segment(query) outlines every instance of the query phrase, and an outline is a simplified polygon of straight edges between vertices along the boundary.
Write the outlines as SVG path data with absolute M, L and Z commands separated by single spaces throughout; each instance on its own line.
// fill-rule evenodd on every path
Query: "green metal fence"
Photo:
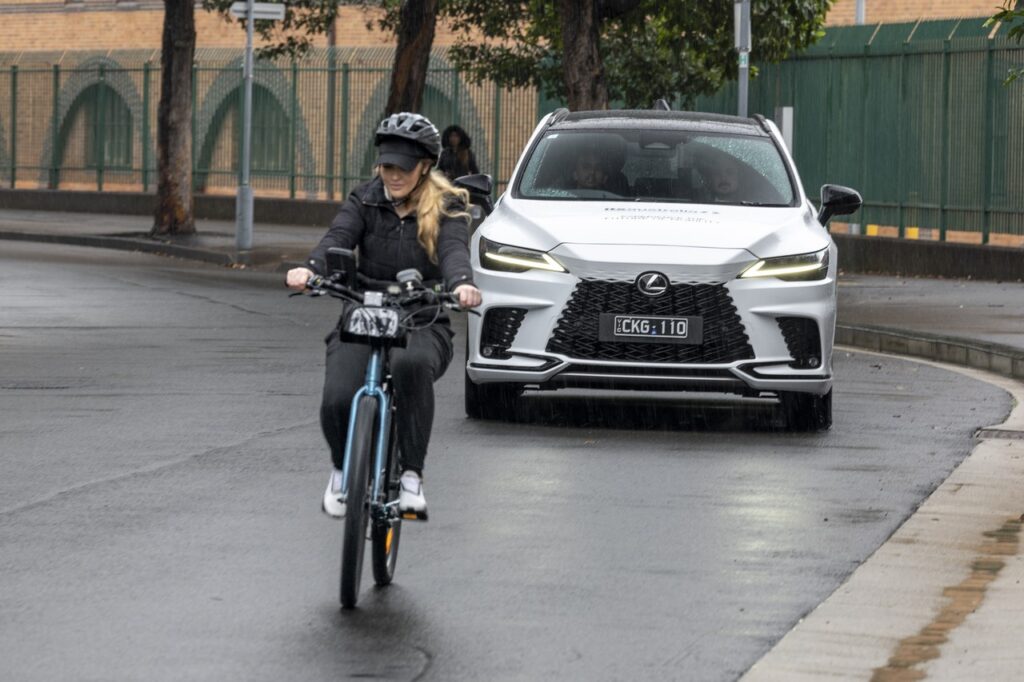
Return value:
M 156 158 L 155 139 L 160 76 L 158 59 L 138 62 L 138 55 L 113 53 L 62 55 L 60 64 L 4 64 L 0 54 L 0 184 L 8 187 L 154 191 Z M 389 87 L 391 54 L 387 50 L 321 50 L 299 62 L 257 62 L 254 75 L 252 183 L 257 194 L 311 198 L 336 198 L 370 174 L 373 160 L 372 133 L 383 112 Z M 503 185 L 538 117 L 538 102 L 535 90 L 469 84 L 437 53 L 433 58 L 421 110 L 441 127 L 456 123 L 468 130 L 479 165 Z M 239 180 L 242 85 L 242 54 L 238 51 L 210 51 L 194 65 L 192 118 L 194 179 L 196 192 L 234 193 Z
M 760 75 L 751 81 L 750 111 L 772 116 L 776 106 L 794 106 L 794 156 L 809 195 L 827 181 L 859 188 L 866 206 L 852 218 L 866 234 L 1004 244 L 1024 244 L 1024 78 L 1006 87 L 1001 81 L 1010 66 L 1024 66 L 1024 49 L 972 20 L 832 28 L 811 50 L 778 65 L 760 65 Z M 0 186 L 154 191 L 156 110 L 159 93 L 159 53 L 84 53 L 34 56 L 0 54 Z M 254 80 L 253 186 L 257 194 L 307 198 L 337 198 L 370 173 L 373 156 L 370 137 L 386 101 L 392 56 L 389 49 L 321 49 L 299 62 L 258 62 Z M 501 190 L 539 116 L 559 105 L 528 89 L 513 90 L 465 82 L 438 50 L 432 57 L 422 110 L 441 127 L 457 122 L 469 132 L 481 169 L 496 176 Z M 203 50 L 196 57 L 192 122 L 195 189 L 199 192 L 232 194 L 238 185 L 242 58 L 239 50 Z M 736 89 L 733 83 L 715 96 L 696 99 L 695 110 L 735 113 Z
M 984 19 L 832 28 L 821 42 L 802 55 L 780 64 L 762 66 L 760 76 L 751 82 L 750 111 L 772 117 L 775 107 L 794 106 L 794 155 L 808 194 L 814 197 L 823 182 L 846 184 L 860 190 L 865 200 L 864 208 L 852 218 L 864 233 L 913 238 L 1021 245 L 1024 235 L 1024 82 L 1002 85 L 1009 67 L 1024 65 L 1024 47 L 1000 38 L 998 32 L 982 26 Z M 696 110 L 735 113 L 736 97 L 734 85 L 713 97 L 697 99 Z

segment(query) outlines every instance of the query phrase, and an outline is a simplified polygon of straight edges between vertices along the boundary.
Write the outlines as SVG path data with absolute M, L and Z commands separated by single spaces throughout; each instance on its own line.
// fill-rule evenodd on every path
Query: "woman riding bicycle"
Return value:
M 314 274 L 326 275 L 327 248 L 359 249 L 359 277 L 367 289 L 384 289 L 402 269 L 416 268 L 427 283 L 435 282 L 457 295 L 461 308 L 479 306 L 482 296 L 473 283 L 468 246 L 468 192 L 456 188 L 439 172 L 433 169 L 441 149 L 440 133 L 428 119 L 416 113 L 398 113 L 385 118 L 377 128 L 374 141 L 379 150 L 375 178 L 353 189 L 325 235 L 307 260 L 308 265 L 287 271 L 286 286 L 301 292 Z M 426 502 L 421 481 L 432 424 L 434 408 L 433 382 L 442 376 L 453 356 L 452 331 L 447 316 L 441 315 L 436 323 L 409 333 L 406 347 L 393 349 L 390 360 L 393 391 L 400 408 L 397 412 L 397 435 L 402 467 L 399 510 L 425 517 Z M 327 337 L 326 372 L 321 411 L 321 426 L 330 449 L 333 467 L 321 506 L 326 514 L 338 518 L 345 517 L 346 505 L 341 490 L 341 474 L 352 396 L 363 384 L 370 346 L 340 341 L 337 328 Z

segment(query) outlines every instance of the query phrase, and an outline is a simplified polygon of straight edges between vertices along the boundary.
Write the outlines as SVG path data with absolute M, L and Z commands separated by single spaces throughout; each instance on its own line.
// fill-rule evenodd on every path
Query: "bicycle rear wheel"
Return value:
M 372 520 L 371 531 L 371 547 L 373 572 L 376 585 L 385 586 L 392 582 L 396 566 L 402 523 L 400 516 L 394 512 L 394 506 L 387 508 L 386 503 L 397 501 L 399 493 L 399 475 L 397 457 L 397 445 L 394 419 L 392 419 L 387 462 L 382 478 L 383 484 L 380 499 L 382 515 Z
M 340 599 L 342 607 L 348 609 L 354 608 L 358 599 L 363 565 L 363 559 L 369 515 L 368 504 L 371 467 L 370 460 L 372 456 L 377 406 L 376 398 L 364 395 L 352 409 L 358 409 L 353 432 L 349 436 L 352 443 L 352 449 L 348 475 L 348 494 L 341 562 L 340 589 Z

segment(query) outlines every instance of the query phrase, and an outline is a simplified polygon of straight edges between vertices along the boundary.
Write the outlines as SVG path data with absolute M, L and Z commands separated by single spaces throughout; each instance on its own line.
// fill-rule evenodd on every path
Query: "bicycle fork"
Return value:
M 350 484 L 349 476 L 353 445 L 353 440 L 356 418 L 361 398 L 368 395 L 376 399 L 378 417 L 377 421 L 378 427 L 373 459 L 372 490 L 369 500 L 371 507 L 380 497 L 382 485 L 386 484 L 381 475 L 385 468 L 388 450 L 391 418 L 390 397 L 382 388 L 383 350 L 379 348 L 373 348 L 367 367 L 365 384 L 353 396 L 349 417 L 349 424 L 343 460 L 342 483 L 342 491 L 347 499 Z

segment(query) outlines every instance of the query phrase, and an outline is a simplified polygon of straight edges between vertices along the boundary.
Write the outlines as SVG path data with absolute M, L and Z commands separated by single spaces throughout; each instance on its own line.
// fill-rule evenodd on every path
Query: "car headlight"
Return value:
M 497 243 L 481 237 L 479 244 L 481 266 L 486 269 L 509 272 L 524 272 L 531 269 L 535 269 L 559 272 L 568 272 L 560 263 L 547 253 L 540 251 Z
M 739 276 L 740 278 L 773 277 L 788 281 L 808 281 L 825 279 L 829 264 L 829 254 L 827 248 L 820 251 L 813 253 L 764 259 L 758 261 L 743 271 Z

